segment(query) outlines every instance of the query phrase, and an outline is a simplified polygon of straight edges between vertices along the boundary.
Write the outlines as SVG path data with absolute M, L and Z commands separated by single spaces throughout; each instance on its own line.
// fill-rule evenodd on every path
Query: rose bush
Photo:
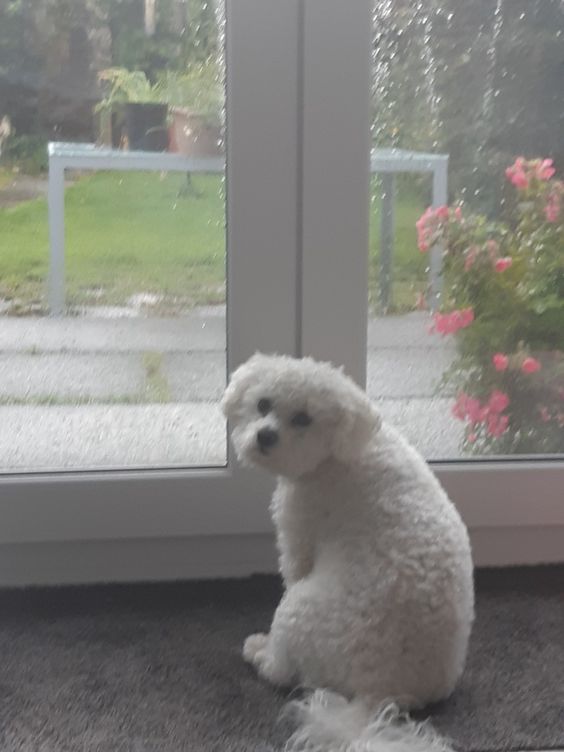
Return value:
M 456 337 L 457 358 L 445 376 L 444 385 L 454 385 L 456 396 L 452 415 L 465 423 L 464 450 L 477 454 L 564 453 L 564 183 L 556 179 L 552 161 L 547 159 L 527 160 L 520 156 L 506 171 L 511 190 L 503 208 L 501 220 L 492 221 L 483 216 L 466 214 L 463 206 L 428 209 L 417 223 L 418 245 L 423 253 L 438 243 L 443 249 L 443 284 L 440 312 L 434 313 L 431 334 Z

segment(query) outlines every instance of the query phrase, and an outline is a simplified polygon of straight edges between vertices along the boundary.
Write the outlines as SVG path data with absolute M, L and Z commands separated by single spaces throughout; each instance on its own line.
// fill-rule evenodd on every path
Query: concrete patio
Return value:
M 225 382 L 225 315 L 223 307 L 197 309 L 179 318 L 155 318 L 119 316 L 119 311 L 100 310 L 97 316 L 57 318 L 0 318 L 0 467 L 3 471 L 121 467 L 223 465 L 226 451 L 225 426 L 217 404 Z M 418 313 L 370 320 L 368 334 L 368 392 L 378 403 L 384 416 L 398 426 L 430 459 L 457 456 L 462 427 L 450 416 L 450 397 L 435 397 L 436 385 L 454 353 L 444 339 L 427 335 L 428 314 Z

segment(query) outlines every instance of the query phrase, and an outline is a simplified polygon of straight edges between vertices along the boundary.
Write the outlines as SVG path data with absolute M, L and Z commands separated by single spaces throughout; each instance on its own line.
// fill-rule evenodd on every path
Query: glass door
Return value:
M 397 425 L 430 461 L 472 527 L 540 527 L 564 524 L 564 181 L 564 82 L 560 74 L 564 13 L 561 2 L 492 2 L 361 0 L 353 3 L 305 1 L 304 136 L 304 206 L 303 351 L 345 365 L 378 404 L 384 417 Z
M 297 73 L 298 4 L 259 0 L 203 0 L 58 2 L 4 3 L 0 13 L 0 414 L 1 540 L 4 544 L 102 539 L 248 533 L 265 528 L 267 483 L 235 469 L 229 455 L 225 422 L 217 405 L 229 370 L 258 349 L 295 353 L 297 253 Z

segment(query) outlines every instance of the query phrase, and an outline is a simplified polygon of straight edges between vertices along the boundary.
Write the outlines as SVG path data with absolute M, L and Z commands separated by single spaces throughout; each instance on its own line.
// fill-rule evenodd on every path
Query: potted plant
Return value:
M 217 68 L 213 63 L 199 64 L 185 73 L 168 72 L 159 80 L 158 87 L 161 98 L 168 103 L 170 120 L 170 139 L 171 149 L 187 156 L 210 156 L 222 154 L 222 131 L 223 91 Z
M 156 151 L 166 151 L 168 147 L 167 105 L 162 99 L 159 83 L 152 85 L 143 71 L 130 71 L 124 68 L 110 68 L 101 71 L 98 75 L 99 82 L 108 87 L 106 95 L 95 108 L 96 112 L 117 112 L 121 115 L 128 148 L 133 150 Z

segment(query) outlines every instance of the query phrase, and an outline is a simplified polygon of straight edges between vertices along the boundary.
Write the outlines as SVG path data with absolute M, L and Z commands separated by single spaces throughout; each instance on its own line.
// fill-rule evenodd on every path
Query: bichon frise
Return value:
M 230 422 L 235 450 L 242 463 L 261 467 L 279 477 L 271 505 L 276 531 L 285 593 L 275 613 L 269 634 L 252 634 L 244 643 L 243 656 L 263 678 L 277 686 L 301 685 L 333 691 L 317 692 L 301 705 L 301 724 L 288 749 L 378 751 L 444 748 L 444 741 L 412 722 L 400 723 L 398 713 L 427 705 L 450 696 L 463 670 L 474 611 L 472 561 L 467 531 L 456 510 L 423 458 L 390 426 L 384 423 L 365 393 L 339 370 L 314 360 L 256 354 L 233 374 L 223 400 L 223 409 Z

